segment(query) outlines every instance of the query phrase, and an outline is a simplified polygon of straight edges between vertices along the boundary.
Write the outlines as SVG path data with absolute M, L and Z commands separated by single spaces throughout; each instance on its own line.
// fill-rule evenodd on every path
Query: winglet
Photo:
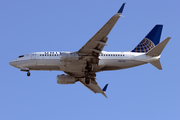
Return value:
M 122 13 L 125 5 L 127 3 L 123 3 L 121 7 L 117 13 Z
M 107 89 L 108 85 L 107 83 L 102 90 L 103 90 L 102 94 L 107 98 L 107 97 L 105 93 Z
M 108 84 L 106 84 L 102 90 L 103 90 L 105 93 L 108 86 Z

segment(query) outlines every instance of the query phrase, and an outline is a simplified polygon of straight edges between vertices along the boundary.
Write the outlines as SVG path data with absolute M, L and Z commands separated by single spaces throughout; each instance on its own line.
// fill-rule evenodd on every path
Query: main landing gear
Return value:
M 92 65 L 90 61 L 87 61 L 87 64 L 85 68 L 87 71 L 85 73 L 85 83 L 88 84 L 90 83 L 91 78 L 89 77 L 88 76 L 90 72 L 91 72 L 93 68 L 92 69 Z
M 89 71 L 87 72 L 91 72 L 92 70 L 92 64 L 91 63 L 87 61 L 87 65 L 86 65 L 85 69 Z
M 90 83 L 90 78 L 88 77 L 85 78 L 85 83 L 88 84 Z

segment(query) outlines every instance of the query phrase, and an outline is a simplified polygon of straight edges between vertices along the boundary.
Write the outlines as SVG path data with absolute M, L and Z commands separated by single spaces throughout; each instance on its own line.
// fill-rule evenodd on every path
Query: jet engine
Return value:
M 76 61 L 80 59 L 80 55 L 76 52 L 62 52 L 60 55 L 60 57 L 61 61 L 66 62 Z
M 74 77 L 76 76 L 72 76 L 63 74 L 61 75 L 57 75 L 57 83 L 60 84 L 74 84 L 77 80 L 78 79 Z

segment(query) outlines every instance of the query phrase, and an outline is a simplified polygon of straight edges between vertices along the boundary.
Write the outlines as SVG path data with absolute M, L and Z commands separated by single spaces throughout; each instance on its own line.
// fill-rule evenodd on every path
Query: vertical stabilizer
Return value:
M 158 44 L 159 44 L 160 39 L 163 26 L 164 25 L 156 25 L 147 35 L 133 50 L 131 52 L 146 53 Z

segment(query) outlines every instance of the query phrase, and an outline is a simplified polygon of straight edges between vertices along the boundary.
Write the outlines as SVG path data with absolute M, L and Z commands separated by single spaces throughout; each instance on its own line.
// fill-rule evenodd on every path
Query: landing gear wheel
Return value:
M 85 83 L 88 84 L 90 83 L 90 78 L 86 77 L 85 79 Z
M 28 71 L 27 76 L 30 76 L 30 72 L 29 73 Z
M 84 68 L 88 70 L 88 72 L 92 71 L 92 65 L 90 64 L 86 64 L 88 65 Z

